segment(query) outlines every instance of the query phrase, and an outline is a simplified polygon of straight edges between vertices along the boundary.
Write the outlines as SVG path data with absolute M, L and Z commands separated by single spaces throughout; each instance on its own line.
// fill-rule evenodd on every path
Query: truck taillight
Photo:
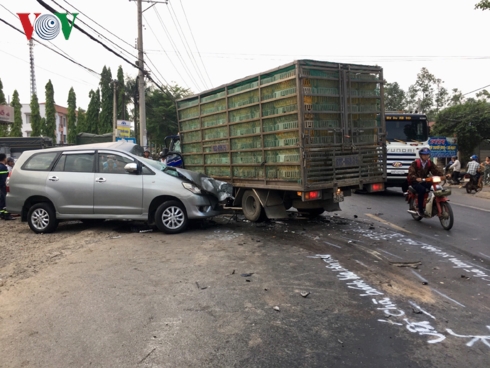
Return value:
M 367 189 L 368 192 L 380 192 L 385 190 L 385 186 L 384 183 L 373 183 L 375 184 L 370 184 Z
M 297 192 L 298 196 L 301 196 L 304 201 L 313 200 L 317 200 L 322 198 L 322 192 L 320 191 L 312 191 L 308 192 Z

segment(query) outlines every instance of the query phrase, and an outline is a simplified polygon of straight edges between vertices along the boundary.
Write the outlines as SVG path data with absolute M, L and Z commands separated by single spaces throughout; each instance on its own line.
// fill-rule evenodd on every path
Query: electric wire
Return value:
M 486 86 L 479 88 L 470 92 L 469 92 L 462 94 L 463 96 L 469 94 L 476 92 L 485 88 L 490 87 L 490 85 L 486 85 Z
M 144 59 L 147 59 L 153 67 L 154 69 L 159 75 L 163 80 L 165 83 L 165 84 L 169 85 L 169 84 L 163 76 L 156 67 L 155 65 L 148 55 L 144 54 L 146 55 L 146 58 Z M 150 69 L 151 69 L 149 65 L 148 65 L 145 60 L 145 65 L 146 63 L 148 67 Z M 159 82 L 161 83 L 160 79 Z M 151 70 L 150 71 L 151 73 Z
M 187 65 L 183 59 L 177 47 L 164 24 L 163 20 L 158 11 L 156 7 L 154 8 L 153 8 L 159 20 L 161 25 L 165 32 L 176 54 L 176 55 L 180 61 L 181 64 L 194 85 L 200 90 L 201 89 L 199 85 L 194 78 L 192 74 L 188 68 Z
M 200 80 L 205 89 L 209 89 L 208 85 L 204 79 L 201 71 L 197 65 L 197 63 L 191 50 L 188 42 L 186 38 L 176 14 L 170 1 L 169 6 L 169 10 L 170 9 L 169 13 L 172 20 L 179 36 L 179 37 L 190 60 L 195 69 Z
M 204 63 L 200 52 L 196 42 L 191 28 L 185 11 L 184 7 L 182 3 L 182 0 L 180 0 L 180 4 L 188 27 L 191 34 L 192 39 L 194 43 L 194 45 L 197 51 L 202 64 L 207 77 L 210 83 L 210 85 L 214 85 L 213 84 L 211 80 L 206 67 Z
M 138 58 L 136 56 L 130 52 L 129 52 L 99 32 L 92 27 L 90 25 L 83 21 L 83 19 L 77 18 L 77 20 L 85 25 L 101 37 L 105 39 L 130 56 L 134 58 Z M 54 3 L 71 15 L 74 15 L 70 11 L 59 4 L 54 0 L 50 0 Z M 97 23 L 84 14 L 84 16 L 85 16 L 93 22 L 97 24 Z
M 66 56 L 48 46 L 43 43 L 32 37 L 32 39 L 47 48 L 66 59 L 75 64 L 89 71 L 98 75 L 100 75 L 100 73 L 95 72 L 95 71 L 85 66 Z M 0 21 L 6 24 L 23 35 L 25 35 L 25 33 L 19 29 L 12 25 L 0 17 Z

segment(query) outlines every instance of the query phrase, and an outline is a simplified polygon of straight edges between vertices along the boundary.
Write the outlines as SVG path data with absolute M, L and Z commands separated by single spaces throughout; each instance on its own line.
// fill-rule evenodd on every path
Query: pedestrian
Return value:
M 483 185 L 488 185 L 490 182 L 490 158 L 488 155 L 480 165 L 480 171 L 481 175 L 479 179 L 479 187 L 483 187 Z
M 145 150 L 143 156 L 143 157 L 148 159 L 152 159 L 151 154 L 149 150 Z
M 7 212 L 6 207 L 6 181 L 9 174 L 9 171 L 6 165 L 7 161 L 7 157 L 4 153 L 0 153 L 0 218 L 4 220 L 14 220 L 14 218 Z
M 6 165 L 8 169 L 9 172 L 11 172 L 15 165 L 15 161 L 13 157 L 8 157 L 7 160 Z

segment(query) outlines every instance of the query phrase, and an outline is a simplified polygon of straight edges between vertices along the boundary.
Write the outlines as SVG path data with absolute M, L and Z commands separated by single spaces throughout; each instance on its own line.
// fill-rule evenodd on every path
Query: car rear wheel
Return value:
M 155 223 L 159 230 L 164 232 L 168 234 L 175 234 L 181 232 L 185 230 L 188 224 L 188 218 L 184 206 L 180 202 L 172 200 L 165 202 L 158 207 L 155 216 Z
M 58 221 L 56 218 L 55 210 L 51 204 L 46 202 L 38 203 L 32 206 L 29 210 L 27 219 L 29 226 L 33 232 L 38 233 L 50 233 L 55 231 L 58 225 Z

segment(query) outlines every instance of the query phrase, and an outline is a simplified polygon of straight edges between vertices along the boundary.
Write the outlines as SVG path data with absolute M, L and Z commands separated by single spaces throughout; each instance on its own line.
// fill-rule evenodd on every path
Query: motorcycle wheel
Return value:
M 439 217 L 440 222 L 442 227 L 446 230 L 450 230 L 453 226 L 454 222 L 454 217 L 452 209 L 449 203 L 447 202 L 442 202 L 440 203 L 441 209 L 441 213 Z
M 417 209 L 415 205 L 415 199 L 412 198 L 409 203 L 409 209 L 415 211 L 417 211 Z M 419 221 L 423 218 L 417 214 L 415 214 L 411 213 L 411 217 L 412 216 L 414 220 Z
M 470 184 L 469 186 L 469 182 L 465 187 L 466 188 L 466 192 L 469 194 L 471 194 L 472 190 Z

